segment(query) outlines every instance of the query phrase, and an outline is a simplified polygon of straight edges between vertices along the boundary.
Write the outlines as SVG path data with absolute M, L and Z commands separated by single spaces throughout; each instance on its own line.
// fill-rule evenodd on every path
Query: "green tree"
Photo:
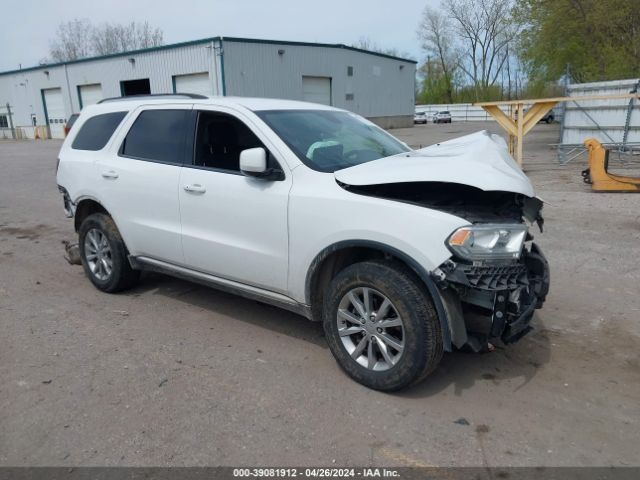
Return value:
M 640 77 L 640 0 L 518 0 L 517 13 L 527 23 L 519 41 L 520 53 L 532 82 L 556 81 L 562 77 L 569 67 L 571 81 L 584 82 Z
M 419 104 L 429 104 L 454 103 L 453 81 L 450 74 L 445 73 L 439 60 L 428 58 L 424 64 L 420 68 L 418 74 L 422 78 L 421 87 L 416 99 Z

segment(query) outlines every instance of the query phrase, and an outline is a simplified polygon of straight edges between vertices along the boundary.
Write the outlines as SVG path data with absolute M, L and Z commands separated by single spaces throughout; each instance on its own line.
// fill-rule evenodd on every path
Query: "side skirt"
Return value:
M 136 257 L 130 256 L 129 261 L 133 269 L 158 272 L 197 283 L 240 296 L 284 309 L 303 316 L 312 321 L 311 309 L 309 305 L 302 304 L 284 295 L 219 277 L 152 258 L 141 256 Z

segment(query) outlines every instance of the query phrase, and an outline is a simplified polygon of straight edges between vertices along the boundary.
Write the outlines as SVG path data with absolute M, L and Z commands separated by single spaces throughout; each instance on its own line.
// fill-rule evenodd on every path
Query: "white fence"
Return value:
M 482 107 L 474 106 L 470 103 L 459 103 L 455 104 L 443 104 L 415 105 L 415 112 L 426 112 L 429 120 L 431 120 L 432 115 L 441 111 L 449 111 L 452 116 L 452 121 L 492 121 L 494 120 Z M 555 121 L 559 121 L 562 117 L 562 108 L 555 108 L 553 111 Z M 510 115 L 509 107 L 503 105 L 501 108 L 507 115 Z M 531 104 L 525 104 L 525 108 L 529 108 Z
M 457 104 L 445 104 L 415 105 L 415 112 L 426 112 L 428 118 L 430 119 L 436 113 L 442 111 L 449 111 L 452 116 L 452 121 L 480 121 L 493 120 L 481 107 L 476 107 L 469 103 L 459 103 Z

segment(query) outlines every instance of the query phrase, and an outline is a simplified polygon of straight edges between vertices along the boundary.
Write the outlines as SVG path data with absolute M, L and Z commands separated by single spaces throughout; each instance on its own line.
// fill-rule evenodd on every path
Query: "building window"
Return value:
M 347 69 L 347 76 L 352 77 L 354 71 L 353 66 L 348 66 Z
M 352 93 L 347 93 L 346 96 L 346 100 L 349 101 L 355 100 L 354 99 L 354 94 Z
M 149 94 L 151 93 L 149 78 L 145 79 L 129 80 L 120 82 L 121 88 L 121 92 L 122 96 L 140 95 Z
M 8 120 L 6 115 L 0 115 L 0 128 L 8 128 Z

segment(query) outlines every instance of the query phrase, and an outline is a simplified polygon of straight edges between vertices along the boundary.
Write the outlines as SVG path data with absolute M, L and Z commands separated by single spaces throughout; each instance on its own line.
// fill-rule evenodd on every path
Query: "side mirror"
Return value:
M 267 157 L 265 149 L 259 147 L 257 148 L 246 149 L 241 152 L 239 161 L 240 165 L 240 169 L 245 175 L 262 177 L 267 171 Z
M 268 168 L 267 163 L 267 153 L 263 147 L 241 150 L 239 161 L 241 171 L 244 175 L 271 180 L 284 180 L 284 175 L 282 171 L 278 169 Z

